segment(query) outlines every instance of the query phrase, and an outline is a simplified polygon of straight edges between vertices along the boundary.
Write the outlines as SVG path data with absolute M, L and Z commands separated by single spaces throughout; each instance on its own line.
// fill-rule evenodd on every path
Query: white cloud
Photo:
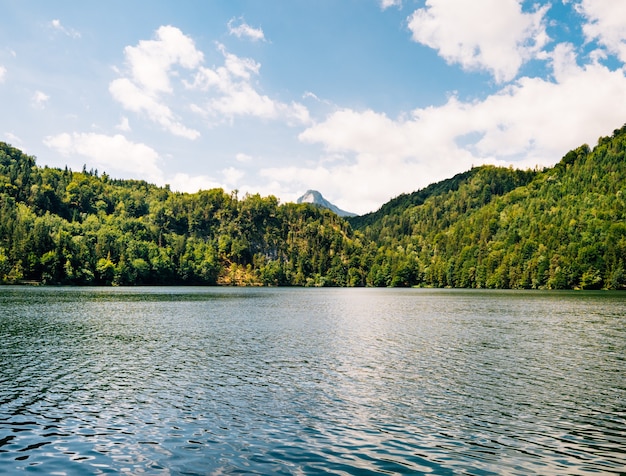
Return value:
M 39 91 L 39 90 L 35 92 L 31 98 L 31 104 L 34 108 L 39 109 L 43 109 L 47 106 L 46 105 L 50 98 L 49 96 L 41 91 Z
M 298 102 L 285 103 L 277 101 L 258 91 L 255 81 L 258 76 L 261 65 L 252 59 L 239 57 L 227 51 L 222 44 L 217 45 L 224 58 L 224 65 L 213 68 L 203 67 L 203 53 L 196 49 L 193 40 L 173 26 L 162 26 L 157 30 L 154 40 L 140 41 L 137 46 L 124 48 L 129 73 L 111 82 L 109 88 L 112 97 L 127 110 L 143 115 L 173 134 L 193 140 L 200 136 L 200 132 L 185 125 L 180 117 L 172 108 L 193 112 L 216 122 L 231 121 L 238 116 L 244 116 L 271 119 L 282 119 L 295 124 L 306 124 L 310 122 L 308 109 Z M 185 85 L 190 104 L 182 105 L 174 100 L 178 85 Z M 176 68 L 187 70 L 192 80 L 185 79 Z
M 154 40 L 143 40 L 135 47 L 129 46 L 125 48 L 126 59 L 131 69 L 131 77 L 138 85 L 150 93 L 163 92 L 172 92 L 170 81 L 171 70 L 173 66 L 178 65 L 188 69 L 192 69 L 198 66 L 203 60 L 203 53 L 197 50 L 192 39 L 182 33 L 178 28 L 171 26 L 161 26 L 156 32 Z
M 246 23 L 241 18 L 239 24 L 235 26 L 235 20 L 233 17 L 228 23 L 229 34 L 237 36 L 239 38 L 247 38 L 253 41 L 265 40 L 264 31 L 260 28 L 256 28 L 252 27 Z
M 177 28 L 170 26 L 162 26 L 156 31 L 155 40 L 143 40 L 135 47 L 129 46 L 125 48 L 126 61 L 130 70 L 130 76 L 117 79 L 111 82 L 109 90 L 112 95 L 124 108 L 133 112 L 146 114 L 151 120 L 159 124 L 166 130 L 175 135 L 191 139 L 199 138 L 200 132 L 183 125 L 165 102 L 163 95 L 172 93 L 173 89 L 170 78 L 175 74 L 172 70 L 174 66 L 180 66 L 186 69 L 194 69 L 203 61 L 203 54 L 195 48 L 193 40 L 185 35 Z
M 253 157 L 247 154 L 243 153 L 238 153 L 235 158 L 238 162 L 243 163 L 248 163 L 252 161 Z
M 197 130 L 186 127 L 181 121 L 177 119 L 171 109 L 156 97 L 138 86 L 127 78 L 121 78 L 111 82 L 109 90 L 114 99 L 121 103 L 125 109 L 133 112 L 146 114 L 149 119 L 159 124 L 166 130 L 173 134 L 190 139 L 196 139 L 201 135 Z
M 308 188 L 316 188 L 326 195 L 345 198 L 336 202 L 339 207 L 360 213 L 370 211 L 399 193 L 414 191 L 480 164 L 512 165 L 523 168 L 553 165 L 569 150 L 586 142 L 593 146 L 599 137 L 610 133 L 626 121 L 626 74 L 620 69 L 614 71 L 597 63 L 582 67 L 576 64 L 573 45 L 560 44 L 547 57 L 553 70 L 553 80 L 524 77 L 482 100 L 465 102 L 453 96 L 442 106 L 417 109 L 396 119 L 372 110 L 359 111 L 344 109 L 333 112 L 324 120 L 304 130 L 299 137 L 302 142 L 321 145 L 332 160 L 321 159 L 314 164 L 264 169 L 261 175 L 289 193 L 300 193 Z
M 413 40 L 435 49 L 449 63 L 457 63 L 467 70 L 485 70 L 491 73 L 498 82 L 510 81 L 514 78 L 523 64 L 537 55 L 549 40 L 545 30 L 544 17 L 550 5 L 546 5 L 530 13 L 523 13 L 519 0 L 475 0 L 471 2 L 460 0 L 426 0 L 426 6 L 415 11 L 409 18 L 408 26 L 412 33 Z
M 380 4 L 382 9 L 384 10 L 390 7 L 394 6 L 398 6 L 398 7 L 402 5 L 402 0 L 380 0 Z
M 316 166 L 281 169 L 268 169 L 263 172 L 267 177 L 285 183 L 297 183 L 299 189 L 316 188 L 329 196 L 349 197 L 350 203 L 336 201 L 338 206 L 357 213 L 372 211 L 391 198 L 389 191 L 410 192 L 471 167 L 474 161 L 471 153 L 455 145 L 455 138 L 460 128 L 459 119 L 449 112 L 435 108 L 429 108 L 415 112 L 412 118 L 394 120 L 383 114 L 369 110 L 361 112 L 346 110 L 336 111 L 327 120 L 308 129 L 299 136 L 302 141 L 321 143 L 329 153 L 334 155 L 334 161 L 322 161 Z M 336 161 L 338 154 L 344 155 L 344 160 Z
M 476 145 L 478 153 L 513 157 L 517 155 L 525 157 L 526 166 L 536 159 L 540 163 L 553 163 L 570 149 L 585 141 L 594 146 L 598 137 L 610 133 L 614 128 L 622 125 L 626 116 L 626 78 L 622 70 L 613 71 L 598 64 L 593 64 L 582 67 L 576 65 L 572 45 L 561 45 L 554 51 L 552 60 L 556 83 L 536 78 L 523 78 L 514 85 L 472 107 L 473 121 L 482 120 L 484 136 Z
M 596 40 L 611 53 L 617 55 L 622 62 L 626 62 L 626 2 L 613 0 L 583 0 L 576 4 L 576 10 L 589 21 L 582 27 L 587 41 L 591 41 Z
M 319 97 L 314 93 L 309 91 L 306 91 L 302 96 L 303 99 L 312 99 L 319 102 L 320 101 L 321 101 Z
M 159 183 L 163 183 L 163 175 L 157 164 L 159 156 L 155 150 L 145 144 L 131 142 L 122 135 L 118 134 L 111 136 L 93 133 L 64 133 L 52 136 L 47 136 L 44 140 L 44 144 L 48 147 L 55 150 L 65 157 L 76 156 L 87 159 L 89 164 L 109 173 L 131 174 L 136 177 Z
M 227 185 L 231 187 L 236 188 L 242 178 L 244 177 L 245 173 L 239 169 L 233 167 L 229 167 L 222 170 L 221 173 L 224 181 Z
M 181 192 L 194 193 L 200 190 L 208 190 L 216 188 L 225 188 L 223 184 L 211 177 L 204 175 L 190 175 L 186 173 L 176 173 L 173 177 L 169 178 L 168 182 L 172 190 Z
M 6 68 L 1 65 L 0 66 L 0 83 L 3 83 L 6 77 L 7 70 L 6 69 Z
M 223 117 L 230 120 L 237 116 L 249 116 L 270 119 L 277 119 L 282 118 L 296 123 L 305 124 L 310 121 L 308 109 L 300 103 L 292 102 L 288 104 L 273 100 L 269 96 L 259 93 L 252 81 L 259 73 L 261 65 L 250 58 L 241 58 L 227 51 L 221 43 L 218 48 L 224 56 L 224 65 L 213 69 L 205 67 L 200 67 L 193 83 L 187 84 L 190 89 L 197 89 L 212 95 L 204 106 L 194 105 L 193 110 L 209 116 Z
M 67 28 L 61 24 L 60 20 L 59 19 L 55 19 L 50 22 L 50 26 L 55 30 L 60 32 L 67 36 L 71 37 L 72 38 L 80 38 L 81 36 L 80 32 L 71 28 Z

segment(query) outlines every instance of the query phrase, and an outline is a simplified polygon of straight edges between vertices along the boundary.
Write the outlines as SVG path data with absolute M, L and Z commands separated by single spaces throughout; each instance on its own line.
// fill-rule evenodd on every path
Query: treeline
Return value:
M 227 194 L 221 188 L 186 195 L 136 180 L 116 180 L 92 170 L 79 172 L 37 166 L 34 158 L 0 142 L 0 283 L 36 282 L 45 284 L 148 285 L 192 284 L 334 286 L 419 286 L 487 288 L 626 289 L 626 126 L 609 137 L 601 138 L 593 151 L 586 145 L 570 152 L 552 169 L 525 171 L 489 166 L 477 167 L 419 191 L 399 196 L 371 214 L 345 220 L 328 211 L 306 204 L 282 204 L 273 196 Z
M 377 257 L 368 274 L 373 285 L 421 285 L 441 287 L 483 288 L 626 289 L 626 125 L 611 137 L 602 137 L 592 152 L 587 144 L 567 153 L 555 167 L 539 171 L 523 171 L 485 166 L 440 183 L 437 192 L 422 200 L 424 191 L 402 198 L 407 204 L 359 227 L 366 240 L 374 240 L 379 246 Z
M 330 212 L 307 205 L 279 204 L 276 198 L 251 195 L 241 198 L 218 189 L 189 194 L 178 193 L 140 181 L 111 179 L 94 171 L 77 172 L 36 166 L 34 159 L 5 144 L 0 144 L 0 281 L 5 283 L 38 282 L 46 284 L 143 285 L 187 284 L 206 285 L 224 284 L 243 285 L 365 285 L 366 270 L 359 258 L 364 247 L 346 222 Z

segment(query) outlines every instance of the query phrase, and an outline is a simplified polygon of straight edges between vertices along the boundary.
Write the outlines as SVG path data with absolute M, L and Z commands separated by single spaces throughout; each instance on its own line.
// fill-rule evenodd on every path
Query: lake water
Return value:
M 79 474 L 438 474 L 625 474 L 626 468 L 626 294 L 613 293 L 355 289 L 123 288 L 34 288 L 0 287 L 0 473 Z

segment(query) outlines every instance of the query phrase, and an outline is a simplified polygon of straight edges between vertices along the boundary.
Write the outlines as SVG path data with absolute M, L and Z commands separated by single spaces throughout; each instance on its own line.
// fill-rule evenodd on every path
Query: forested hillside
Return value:
M 309 205 L 279 204 L 275 197 L 248 196 L 241 198 L 218 189 L 189 194 L 176 193 L 141 181 L 115 180 L 93 171 L 73 171 L 36 167 L 34 159 L 5 144 L 0 144 L 0 281 L 7 283 L 33 281 L 48 284 L 93 284 L 102 285 L 171 284 L 358 285 L 365 285 L 365 271 L 357 257 L 362 256 L 362 245 L 347 223 L 332 213 Z
M 567 153 L 555 167 L 539 172 L 523 171 L 482 166 L 459 176 L 459 182 L 421 200 L 418 193 L 417 205 L 411 205 L 410 195 L 404 207 L 396 207 L 373 222 L 359 227 L 365 239 L 375 240 L 379 247 L 376 260 L 369 271 L 368 278 L 373 285 L 417 284 L 441 287 L 587 289 L 609 288 L 623 290 L 626 286 L 626 210 L 625 206 L 626 182 L 626 126 L 601 140 L 592 152 L 587 144 Z
M 96 171 L 77 172 L 36 166 L 35 159 L 6 144 L 0 142 L 0 283 L 18 283 L 122 285 L 151 284 L 312 285 L 349 286 L 409 286 L 570 289 L 626 289 L 626 126 L 609 138 L 601 138 L 593 151 L 586 145 L 568 153 L 555 167 L 531 172 L 483 165 L 416 192 L 399 196 L 374 213 L 345 220 L 328 211 L 306 204 L 280 204 L 274 196 L 226 194 L 221 188 L 188 195 L 139 181 L 113 179 Z

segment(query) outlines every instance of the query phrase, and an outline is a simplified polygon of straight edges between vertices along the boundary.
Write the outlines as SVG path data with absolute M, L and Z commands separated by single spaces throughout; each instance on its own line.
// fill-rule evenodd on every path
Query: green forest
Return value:
M 0 283 L 96 285 L 209 285 L 433 287 L 534 289 L 626 289 L 626 125 L 609 136 L 600 138 L 593 150 L 585 144 L 567 153 L 554 167 L 529 171 L 483 165 L 415 192 L 394 198 L 374 213 L 344 219 L 327 210 L 308 204 L 281 203 L 274 196 L 226 194 L 222 188 L 183 194 L 142 181 L 115 179 L 84 167 L 82 172 L 38 166 L 34 158 L 0 141 Z

